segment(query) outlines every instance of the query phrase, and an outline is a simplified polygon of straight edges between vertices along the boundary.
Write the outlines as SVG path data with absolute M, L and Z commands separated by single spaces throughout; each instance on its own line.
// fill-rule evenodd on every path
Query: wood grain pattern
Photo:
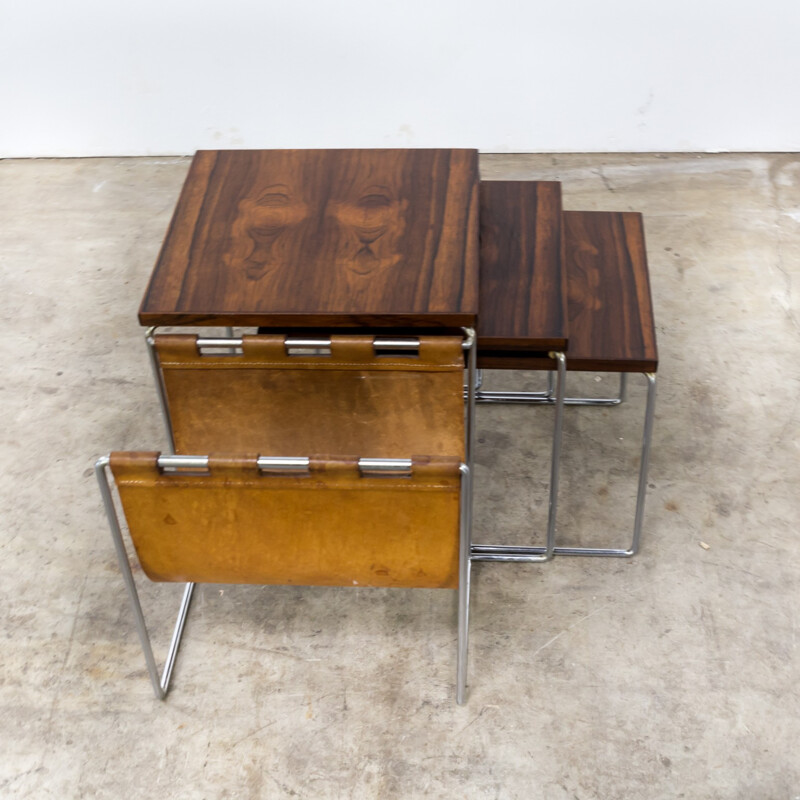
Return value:
M 589 212 L 571 211 L 564 214 L 565 257 L 568 286 L 570 344 L 567 356 L 567 368 L 577 370 L 648 372 L 657 370 L 658 360 L 655 329 L 642 217 L 638 212 Z
M 274 326 L 457 326 L 474 324 L 478 305 L 478 181 L 477 150 L 276 150 L 272 151 L 200 151 L 194 159 L 139 313 L 141 324 L 230 324 Z
M 480 305 L 478 328 L 478 352 L 499 349 L 564 349 L 567 344 L 567 320 L 566 287 L 561 255 L 561 225 L 562 213 L 560 184 L 556 182 L 510 181 L 487 181 L 480 184 Z
M 567 283 L 569 342 L 567 353 L 567 369 L 613 372 L 644 372 L 657 370 L 658 361 L 654 320 L 642 219 L 640 214 L 632 212 L 592 212 L 564 211 L 564 260 Z M 478 349 L 478 367 L 490 369 L 550 369 L 553 363 L 539 352 L 497 348 L 483 351 Z

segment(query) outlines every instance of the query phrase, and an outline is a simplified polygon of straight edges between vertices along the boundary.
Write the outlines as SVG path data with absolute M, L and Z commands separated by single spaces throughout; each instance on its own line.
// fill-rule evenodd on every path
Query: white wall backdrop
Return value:
M 202 148 L 469 146 L 488 152 L 561 151 L 633 151 L 800 150 L 800 3 L 795 0 L 661 0 L 530 0 L 293 0 L 2 0 L 0 18 L 0 157 L 183 154 Z

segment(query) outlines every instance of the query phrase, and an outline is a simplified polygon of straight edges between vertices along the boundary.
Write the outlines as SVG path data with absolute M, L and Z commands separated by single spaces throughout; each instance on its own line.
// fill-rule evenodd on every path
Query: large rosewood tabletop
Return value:
M 478 307 L 478 173 L 477 150 L 278 150 L 200 151 L 195 155 L 139 312 L 140 323 L 147 325 L 199 325 L 440 327 L 475 325 Z

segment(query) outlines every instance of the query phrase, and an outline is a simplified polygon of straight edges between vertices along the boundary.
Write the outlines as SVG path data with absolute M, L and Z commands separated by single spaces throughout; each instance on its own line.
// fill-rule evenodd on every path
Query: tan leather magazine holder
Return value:
M 245 336 L 221 347 L 220 340 L 199 340 L 195 335 L 158 335 L 149 340 L 177 454 L 115 453 L 98 461 L 95 468 L 121 569 L 132 603 L 138 631 L 156 696 L 166 695 L 195 582 L 458 588 L 457 702 L 464 702 L 470 581 L 470 472 L 465 446 L 464 347 L 470 348 L 469 369 L 474 372 L 474 333 L 465 341 L 458 336 L 387 340 L 370 336 L 331 336 L 324 347 L 294 347 L 282 336 Z M 153 580 L 187 583 L 163 673 L 157 670 L 107 473 L 113 473 L 119 499 L 142 570 Z M 217 343 L 209 353 L 200 341 Z
M 415 459 L 410 467 L 378 475 L 359 465 L 358 459 L 310 458 L 307 469 L 284 471 L 277 467 L 260 468 L 256 456 L 209 456 L 207 470 L 185 469 L 170 472 L 158 466 L 158 453 L 111 453 L 110 463 L 131 537 L 144 572 L 151 580 L 225 583 L 454 588 L 458 587 L 460 458 Z
M 282 335 L 242 336 L 240 352 L 203 352 L 195 335 L 156 334 L 153 346 L 163 382 L 176 453 L 249 452 L 297 457 L 319 452 L 343 454 L 356 453 L 360 457 L 408 458 L 415 454 L 464 457 L 463 340 L 459 337 L 419 337 L 419 347 L 404 353 L 381 350 L 380 340 L 369 336 L 330 336 L 329 355 L 293 354 Z

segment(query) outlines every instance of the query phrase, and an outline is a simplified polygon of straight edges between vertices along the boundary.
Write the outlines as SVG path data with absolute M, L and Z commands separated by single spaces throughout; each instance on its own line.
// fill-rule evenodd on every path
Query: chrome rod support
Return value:
M 331 344 L 331 337 L 326 337 L 307 338 L 301 337 L 294 337 L 286 336 L 284 341 L 286 348 L 330 348 Z
M 229 337 L 198 337 L 196 340 L 196 346 L 198 350 L 205 349 L 227 349 L 240 348 L 243 343 L 243 337 L 237 337 L 231 336 Z
M 479 377 L 476 387 L 476 402 L 481 404 L 494 403 L 519 403 L 540 402 L 555 403 L 554 390 L 555 386 L 554 371 L 547 370 L 547 389 L 540 391 L 531 391 L 513 392 L 482 390 L 483 378 L 483 370 L 478 370 Z
M 359 458 L 358 465 L 360 469 L 372 471 L 387 471 L 410 470 L 412 466 L 412 459 L 390 459 L 368 458 Z
M 231 348 L 242 347 L 243 343 L 243 337 L 232 337 L 197 337 L 196 342 L 197 349 L 207 348 Z M 286 336 L 284 342 L 287 348 L 328 348 L 332 345 L 330 337 L 316 338 L 308 338 L 290 337 Z
M 417 349 L 421 345 L 418 337 L 398 338 L 380 337 L 376 336 L 373 340 L 373 346 L 378 349 L 390 350 L 395 349 L 400 350 Z M 196 347 L 208 349 L 243 347 L 243 337 L 232 337 L 197 337 L 196 342 Z M 331 337 L 310 338 L 290 337 L 286 336 L 283 344 L 288 348 L 331 348 Z
M 311 460 L 307 457 L 259 457 L 257 460 L 257 466 L 260 471 L 267 472 L 308 472 Z
M 408 472 L 412 469 L 412 459 L 404 459 L 361 458 L 357 461 L 359 469 L 365 472 L 383 473 Z M 157 463 L 159 468 L 171 470 L 191 469 L 206 470 L 209 466 L 209 457 L 196 455 L 175 455 L 171 454 L 158 456 Z M 257 468 L 263 471 L 275 470 L 308 470 L 311 460 L 307 457 L 273 457 L 259 456 L 256 461 Z
M 224 335 L 229 339 L 234 338 L 234 329 L 231 325 L 227 327 L 224 327 Z M 232 346 L 228 350 L 228 355 L 236 355 L 240 352 L 236 347 Z
M 533 392 L 498 391 L 480 390 L 477 395 L 477 402 L 482 404 L 495 403 L 545 404 L 550 405 L 555 405 L 556 399 L 550 395 L 549 391 Z
M 472 561 L 490 562 L 535 563 L 543 561 L 542 555 L 546 553 L 546 548 L 541 546 L 535 547 L 520 547 L 484 545 L 475 545 L 472 549 Z M 553 550 L 553 556 L 584 556 L 629 558 L 635 554 L 632 549 L 623 549 L 556 546 Z
M 391 459 L 361 458 L 358 462 L 358 467 L 360 472 L 363 477 L 398 476 L 410 476 L 412 473 L 412 459 Z
M 418 337 L 398 338 L 381 337 L 377 336 L 373 340 L 373 345 L 380 349 L 411 349 L 419 347 L 420 343 Z M 222 348 L 241 347 L 243 343 L 243 337 L 197 337 L 196 342 L 197 348 Z M 331 346 L 331 337 L 311 338 L 285 337 L 284 343 L 287 347 L 298 348 L 325 348 Z M 472 347 L 472 341 L 466 333 L 463 347 L 466 351 Z M 156 329 L 151 328 L 147 335 Z M 464 328 L 465 332 L 471 330 Z
M 548 371 L 548 389 L 544 391 L 490 391 L 482 390 L 477 393 L 477 402 L 483 404 L 495 403 L 508 404 L 556 405 L 556 399 L 552 393 L 553 371 Z M 620 405 L 627 399 L 627 373 L 620 373 L 620 385 L 618 397 L 595 398 L 585 397 L 565 397 L 563 404 L 567 406 L 608 407 Z
M 410 350 L 419 349 L 420 345 L 420 340 L 416 337 L 399 338 L 379 337 L 376 336 L 373 340 L 373 347 L 378 350 Z
M 158 467 L 162 469 L 191 469 L 204 470 L 208 469 L 208 456 L 180 455 L 160 455 L 157 460 Z

